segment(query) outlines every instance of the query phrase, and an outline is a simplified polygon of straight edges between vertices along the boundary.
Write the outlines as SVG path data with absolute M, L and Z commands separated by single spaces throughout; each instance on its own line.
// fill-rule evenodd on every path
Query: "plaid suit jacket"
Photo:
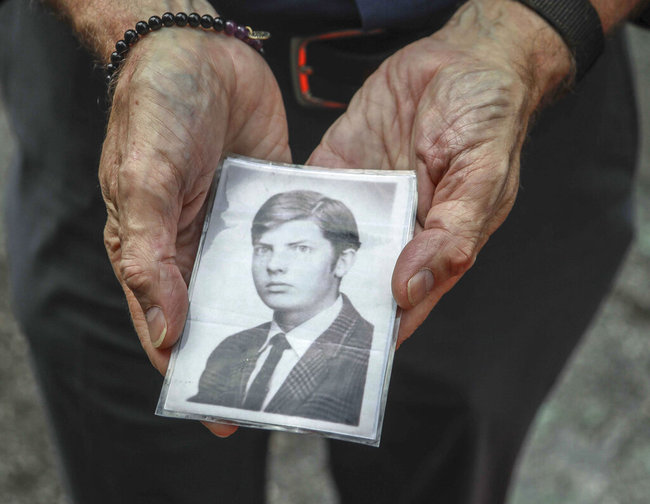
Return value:
M 374 326 L 362 318 L 344 294 L 342 310 L 330 327 L 315 340 L 291 371 L 264 411 L 358 426 Z M 255 366 L 259 352 L 267 337 L 271 322 L 229 336 L 213 351 L 208 360 L 199 382 L 199 393 L 188 400 L 196 402 L 242 408 L 247 383 Z

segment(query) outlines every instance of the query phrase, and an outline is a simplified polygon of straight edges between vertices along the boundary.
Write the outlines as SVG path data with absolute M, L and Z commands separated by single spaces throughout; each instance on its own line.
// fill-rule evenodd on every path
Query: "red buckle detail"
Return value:
M 291 39 L 290 52 L 290 62 L 292 81 L 295 96 L 298 103 L 306 107 L 324 108 L 333 109 L 343 109 L 349 104 L 313 95 L 310 85 L 310 76 L 313 75 L 315 70 L 308 64 L 308 45 L 311 43 L 334 39 L 358 37 L 381 32 L 383 30 L 364 31 L 357 29 L 349 29 L 340 31 L 330 32 L 318 35 L 305 37 L 294 37 Z

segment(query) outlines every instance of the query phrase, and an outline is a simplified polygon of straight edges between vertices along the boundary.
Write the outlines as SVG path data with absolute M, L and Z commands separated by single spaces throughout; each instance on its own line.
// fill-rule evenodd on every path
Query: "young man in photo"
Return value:
M 276 194 L 265 202 L 254 217 L 251 231 L 253 248 L 252 271 L 256 290 L 262 300 L 274 313 L 271 321 L 228 337 L 211 353 L 199 383 L 199 391 L 190 401 L 310 418 L 358 426 L 374 326 L 362 318 L 345 295 L 339 291 L 341 280 L 352 266 L 360 243 L 356 222 L 351 212 L 342 202 L 327 197 L 317 192 L 301 190 Z

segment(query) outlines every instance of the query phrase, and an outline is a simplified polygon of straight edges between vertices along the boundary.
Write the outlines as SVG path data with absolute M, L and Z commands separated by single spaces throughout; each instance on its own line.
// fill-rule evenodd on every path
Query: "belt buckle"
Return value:
M 308 46 L 315 42 L 321 42 L 329 40 L 360 37 L 384 32 L 381 29 L 366 31 L 359 29 L 346 29 L 348 30 L 334 31 L 316 35 L 301 37 L 292 37 L 290 45 L 290 59 L 291 79 L 295 97 L 298 103 L 304 107 L 332 109 L 346 109 L 349 103 L 329 99 L 326 97 L 315 96 L 310 85 L 310 78 L 316 71 L 308 62 Z

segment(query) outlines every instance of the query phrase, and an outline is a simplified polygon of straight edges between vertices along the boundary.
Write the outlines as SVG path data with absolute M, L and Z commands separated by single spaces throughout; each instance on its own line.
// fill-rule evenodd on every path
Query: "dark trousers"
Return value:
M 608 289 L 633 234 L 630 198 L 637 139 L 634 97 L 621 37 L 610 40 L 607 52 L 577 90 L 540 114 L 523 153 L 520 192 L 511 215 L 482 251 L 475 266 L 440 303 L 423 326 L 396 354 L 380 449 L 341 442 L 330 442 L 332 469 L 343 503 L 384 502 L 499 503 L 504 499 L 512 467 L 531 420 Z M 245 428 L 226 441 L 213 437 L 199 423 L 158 418 L 153 415 L 162 380 L 147 361 L 131 326 L 123 297 L 103 251 L 102 232 L 105 216 L 96 175 L 106 118 L 102 76 L 65 26 L 40 10 L 28 12 L 27 2 L 10 1 L 0 11 L 0 66 L 3 88 L 20 146 L 6 189 L 12 290 L 16 312 L 29 341 L 63 463 L 70 493 L 77 503 L 203 503 L 208 502 L 259 503 L 263 501 L 267 432 Z M 285 95 L 295 162 L 303 162 L 336 114 L 299 108 L 289 92 Z M 286 39 L 279 38 L 277 45 L 269 44 L 268 58 L 283 88 L 287 89 Z

